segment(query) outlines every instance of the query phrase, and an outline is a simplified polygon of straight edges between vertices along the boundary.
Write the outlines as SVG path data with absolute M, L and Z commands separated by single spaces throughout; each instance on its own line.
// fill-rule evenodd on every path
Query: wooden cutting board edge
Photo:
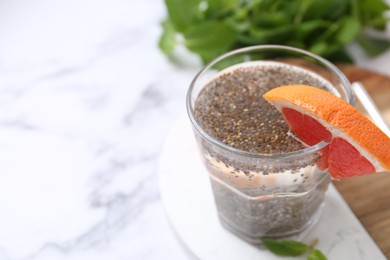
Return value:
M 365 87 L 367 91 L 378 107 L 381 111 L 386 121 L 390 124 L 390 74 L 389 76 L 359 67 L 351 65 L 347 65 L 337 65 L 341 70 L 347 77 L 351 83 L 358 81 L 362 83 Z
M 386 257 L 390 259 L 390 174 L 386 173 L 380 173 L 366 176 L 362 176 L 350 178 L 339 181 L 334 181 L 334 184 L 368 232 L 380 248 Z M 390 124 L 390 77 L 379 73 L 355 66 L 342 64 L 338 66 L 351 82 L 359 81 L 363 84 L 383 115 L 386 121 Z M 362 109 L 361 105 L 357 104 L 357 109 Z

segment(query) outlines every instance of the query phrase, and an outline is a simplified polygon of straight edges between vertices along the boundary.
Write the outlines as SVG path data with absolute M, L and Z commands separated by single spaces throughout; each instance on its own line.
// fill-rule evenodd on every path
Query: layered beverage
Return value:
M 217 72 L 209 70 L 209 74 L 196 89 L 190 89 L 189 100 L 190 117 L 195 127 L 195 133 L 203 160 L 209 172 L 215 201 L 221 223 L 228 229 L 242 238 L 252 243 L 260 243 L 260 237 L 282 237 L 300 232 L 316 219 L 323 204 L 325 193 L 330 182 L 329 174 L 317 166 L 320 162 L 322 150 L 327 148 L 327 143 L 321 143 L 313 147 L 308 147 L 294 137 L 280 112 L 261 96 L 270 89 L 284 85 L 294 85 L 301 84 L 314 86 L 341 96 L 341 94 L 331 81 L 308 69 L 280 61 L 257 61 L 237 62 L 237 64 Z

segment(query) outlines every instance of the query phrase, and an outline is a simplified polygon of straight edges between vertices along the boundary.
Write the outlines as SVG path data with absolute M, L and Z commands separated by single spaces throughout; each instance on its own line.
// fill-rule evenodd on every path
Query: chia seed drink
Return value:
M 327 143 L 321 143 L 311 147 L 306 147 L 293 136 L 279 111 L 262 98 L 263 94 L 272 88 L 284 85 L 304 84 L 318 87 L 343 97 L 344 85 L 340 84 L 343 79 L 337 81 L 335 76 L 329 77 L 329 70 L 326 74 L 327 79 L 307 68 L 283 62 L 279 60 L 254 60 L 238 62 L 219 71 L 208 68 L 199 74 L 190 89 L 188 103 L 190 117 L 195 129 L 195 134 L 205 166 L 208 170 L 218 213 L 222 225 L 240 237 L 252 243 L 260 243 L 260 237 L 278 237 L 291 235 L 301 231 L 314 221 L 319 214 L 330 179 L 326 171 L 321 171 L 316 165 L 320 158 L 322 149 L 326 147 Z

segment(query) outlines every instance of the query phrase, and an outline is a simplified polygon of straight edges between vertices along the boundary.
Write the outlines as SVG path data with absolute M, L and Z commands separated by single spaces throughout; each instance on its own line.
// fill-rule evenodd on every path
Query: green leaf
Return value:
M 374 17 L 376 18 L 371 19 L 370 23 L 372 27 L 380 31 L 384 31 L 389 20 L 389 18 L 380 16 Z
M 389 40 L 374 38 L 364 34 L 360 34 L 358 38 L 358 42 L 363 49 L 371 56 L 375 56 L 380 54 L 387 50 L 390 46 L 390 42 Z
M 316 42 L 327 41 L 327 40 L 331 40 L 340 28 L 342 25 L 343 20 L 338 20 L 337 22 L 331 23 L 329 27 L 325 29 L 321 35 L 316 39 Z
M 340 28 L 336 34 L 336 38 L 339 43 L 344 44 L 351 42 L 359 33 L 361 29 L 361 25 L 359 21 L 354 17 L 347 17 L 345 18 L 344 18 Z
M 264 12 L 261 16 L 254 17 L 253 22 L 255 24 L 260 25 L 263 27 L 270 27 L 283 26 L 288 25 L 292 21 L 291 17 L 289 17 L 283 10 L 278 12 L 268 13 Z
M 297 241 L 289 240 L 275 240 L 263 238 L 262 242 L 266 248 L 270 250 L 273 253 L 280 256 L 298 256 L 303 254 L 308 251 L 310 247 L 303 243 Z
M 324 1 L 330 1 L 331 3 L 328 10 L 327 11 L 325 17 L 330 20 L 335 20 L 342 19 L 344 16 L 349 14 L 349 12 L 350 0 L 321 0 Z
M 311 52 L 318 55 L 324 55 L 328 49 L 329 48 L 328 44 L 324 41 L 320 41 L 312 45 L 309 50 Z
M 181 32 L 183 31 L 196 21 L 198 16 L 200 15 L 200 11 L 199 7 L 201 0 L 165 0 L 165 2 L 170 19 L 177 30 Z
M 250 34 L 253 38 L 257 40 L 257 43 L 265 43 L 269 42 L 271 43 L 280 42 L 291 37 L 291 33 L 292 33 L 295 27 L 293 24 L 287 24 L 287 25 L 270 29 L 260 28 L 253 26 L 250 29 Z
M 227 18 L 225 21 L 232 29 L 236 31 L 236 33 L 243 33 L 249 29 L 251 25 L 252 24 L 248 21 L 237 21 L 236 19 L 232 18 Z
M 307 260 L 327 260 L 327 257 L 320 251 L 316 249 L 313 249 L 307 257 Z
M 313 0 L 300 0 L 300 5 L 298 9 L 298 11 L 294 19 L 294 23 L 300 24 L 302 21 L 305 15 L 309 8 L 313 3 Z
M 384 12 L 390 9 L 389 5 L 384 1 L 382 0 L 362 0 L 357 3 L 360 5 L 360 9 L 366 11 L 367 14 L 376 15 L 380 15 Z
M 206 7 L 206 12 L 207 16 L 209 19 L 213 19 L 221 17 L 228 16 L 232 15 L 234 10 L 238 8 L 238 2 L 235 0 L 207 0 L 209 1 L 204 1 L 204 3 L 207 3 Z
M 230 9 L 238 6 L 238 1 L 236 0 L 207 0 L 208 5 L 209 9 Z
M 163 33 L 160 38 L 159 43 L 158 42 L 159 47 L 164 53 L 169 54 L 172 52 L 175 46 L 175 35 L 176 33 L 172 23 L 168 18 L 167 20 L 166 20 L 162 23 L 163 29 Z
M 368 26 L 373 26 L 375 29 L 382 30 L 382 31 L 386 29 L 387 21 L 389 21 L 388 17 L 387 16 L 383 14 L 387 11 L 390 10 L 390 7 L 385 1 L 381 0 L 359 0 L 358 3 L 360 11 L 362 18 L 362 24 L 364 24 Z
M 387 40 L 380 40 L 361 35 L 368 29 L 384 30 L 390 19 L 386 13 L 390 8 L 385 0 L 297 0 L 293 1 L 279 0 L 164 0 L 168 11 L 168 22 L 163 24 L 163 32 L 160 38 L 159 46 L 162 51 L 168 54 L 172 51 L 176 44 L 184 43 L 188 49 L 196 53 L 206 62 L 225 52 L 229 51 L 235 48 L 261 44 L 281 44 L 293 46 L 311 51 L 333 61 L 341 60 L 338 54 L 345 54 L 344 50 L 346 45 L 352 41 L 357 40 L 369 55 L 375 55 L 383 52 L 389 45 Z M 179 33 L 183 36 L 184 41 L 179 43 L 174 40 Z M 341 59 L 349 59 L 348 55 L 342 55 Z
M 221 21 L 209 21 L 201 23 L 192 26 L 184 32 L 185 42 L 188 49 L 200 55 L 204 62 L 207 62 L 216 57 L 228 51 L 232 46 L 234 44 L 236 35 L 234 31 L 230 26 L 225 23 Z
M 340 48 L 324 55 L 322 56 L 325 58 L 334 62 L 349 63 L 353 63 L 353 61 L 349 54 L 348 54 L 344 48 L 340 47 Z
M 311 3 L 311 4 L 305 14 L 304 19 L 305 20 L 325 19 L 328 20 L 333 21 L 337 20 L 341 18 L 348 13 L 348 9 L 350 4 L 350 0 L 316 0 Z
M 213 69 L 218 69 L 216 70 L 220 71 L 229 67 L 243 62 L 248 61 L 248 59 L 247 55 L 240 55 L 236 56 L 232 56 L 226 59 L 224 59 L 213 65 Z
M 311 33 L 315 33 L 323 30 L 329 27 L 331 23 L 325 20 L 320 19 L 318 20 L 312 20 L 304 22 L 297 27 L 297 36 L 301 37 L 299 38 L 304 38 L 309 36 Z

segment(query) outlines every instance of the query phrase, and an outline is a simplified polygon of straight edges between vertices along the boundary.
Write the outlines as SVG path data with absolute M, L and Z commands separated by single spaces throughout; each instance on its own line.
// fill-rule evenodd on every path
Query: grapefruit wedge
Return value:
M 327 168 L 332 178 L 337 179 L 360 175 L 368 174 L 390 170 L 390 138 L 386 135 L 373 123 L 356 109 L 352 106 L 340 98 L 326 91 L 314 87 L 303 85 L 293 85 L 289 86 L 283 86 L 270 90 L 262 96 L 277 108 L 283 115 L 294 135 L 302 141 L 305 145 L 312 146 L 324 140 L 329 143 L 322 152 L 322 156 L 318 166 L 323 169 Z

